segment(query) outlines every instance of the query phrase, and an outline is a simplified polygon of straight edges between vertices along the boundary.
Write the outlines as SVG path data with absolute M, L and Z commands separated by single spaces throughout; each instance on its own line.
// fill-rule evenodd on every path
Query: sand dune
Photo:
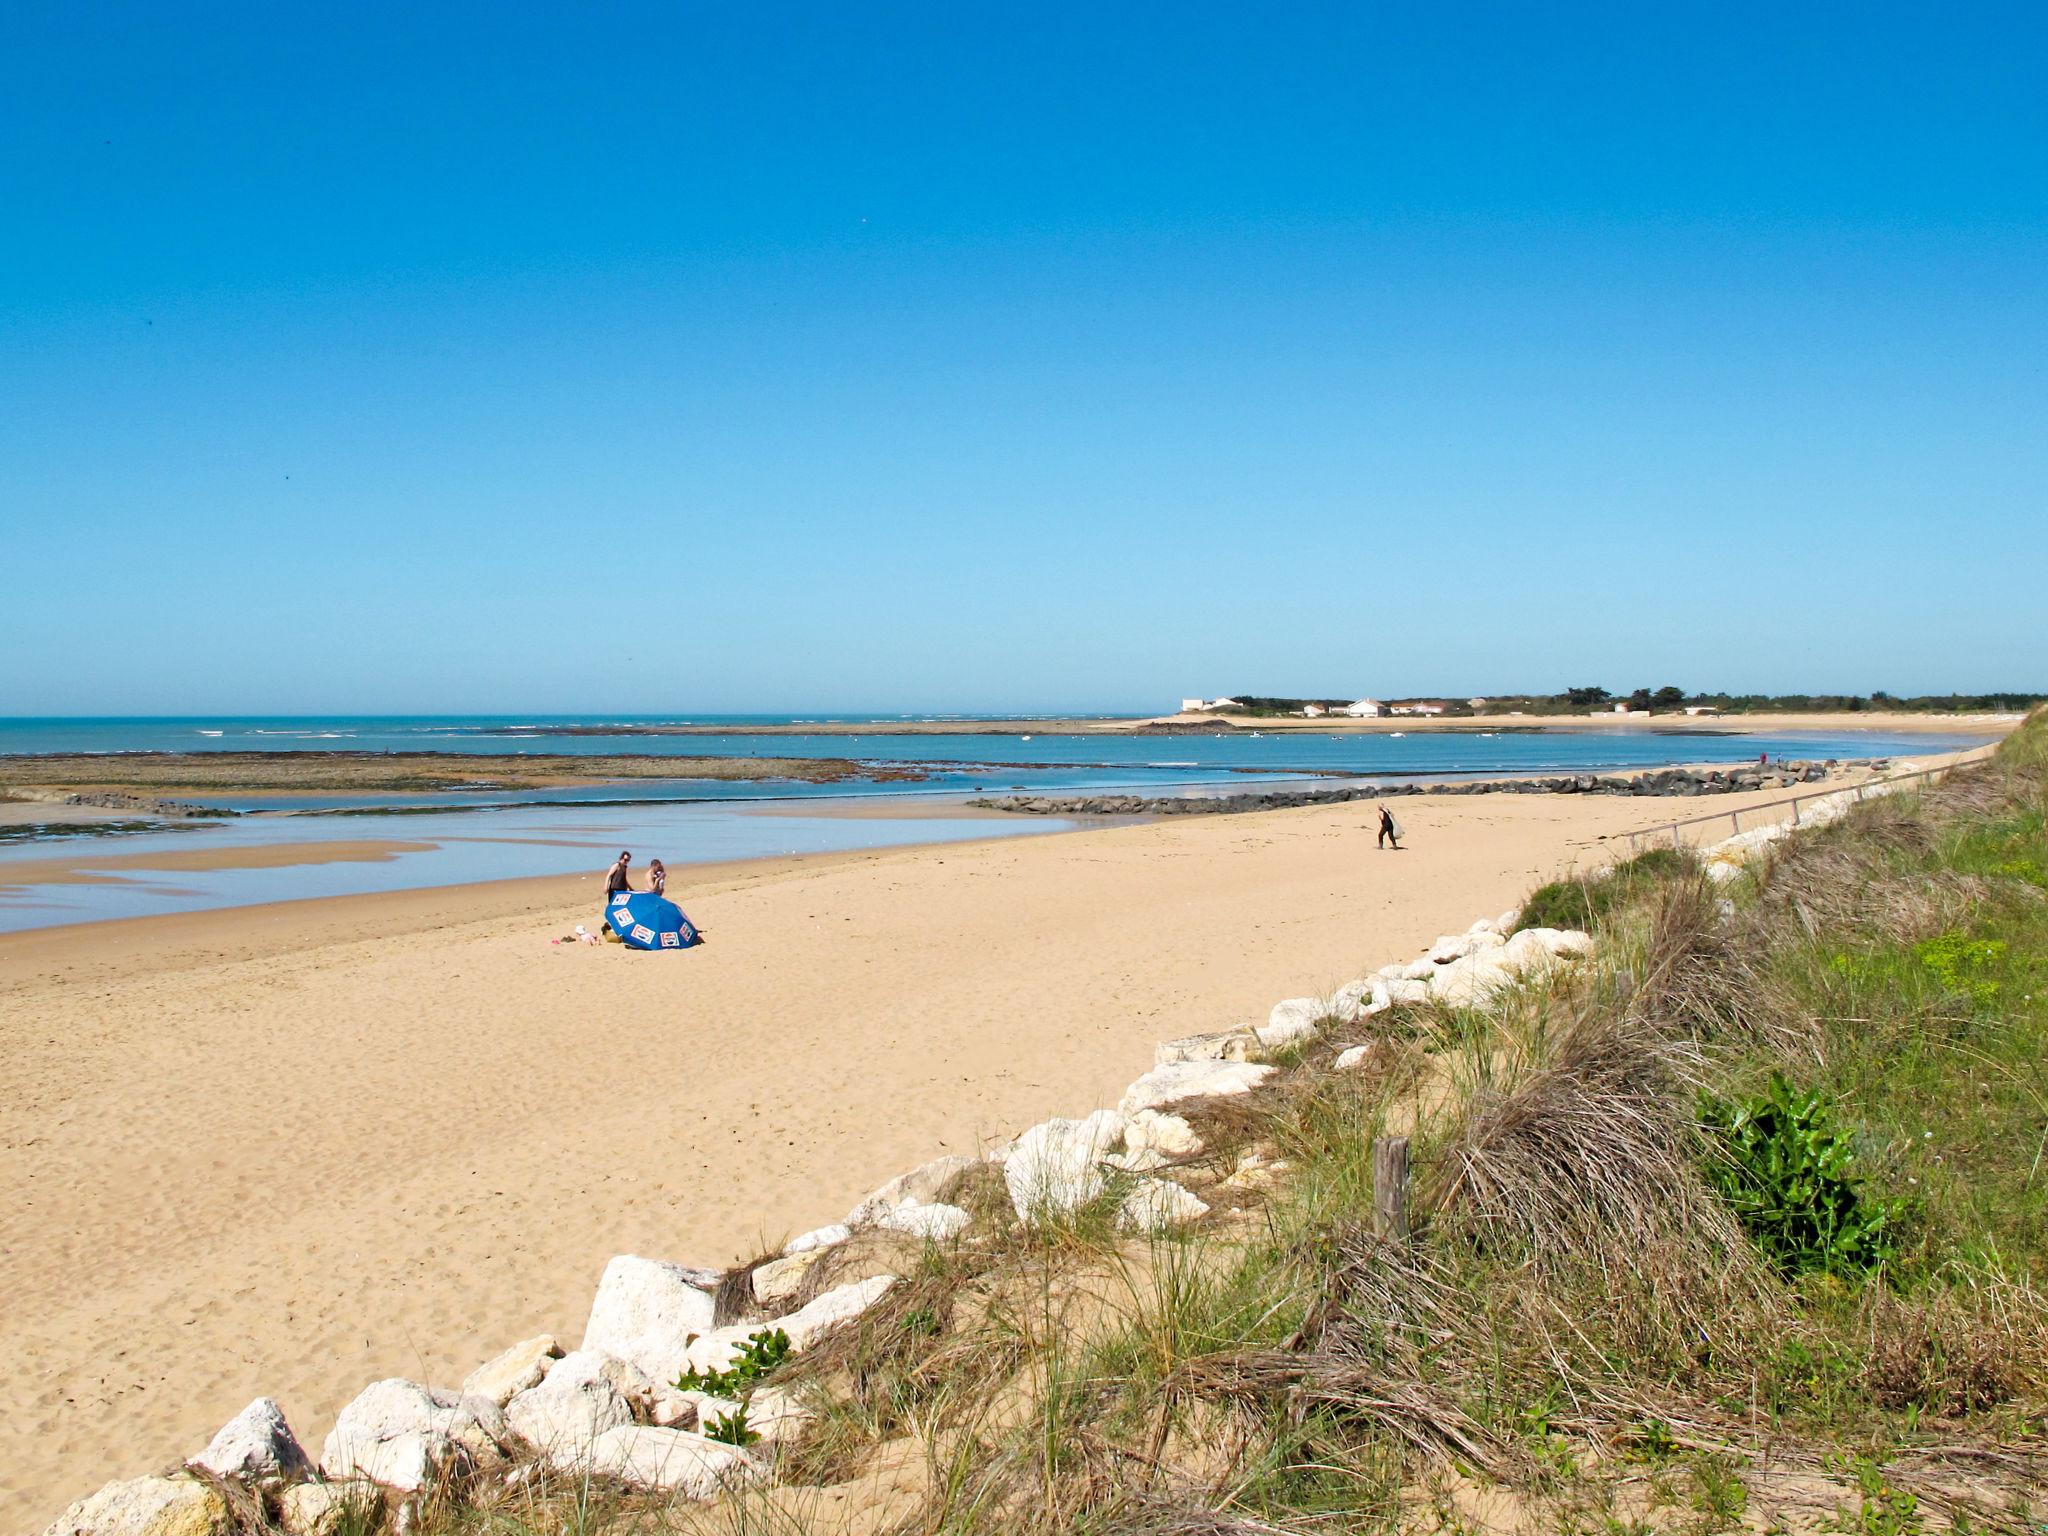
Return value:
M 1278 997 L 1325 989 L 1508 903 L 1537 878 L 1598 848 L 1595 839 L 1674 814 L 1669 802 L 1506 796 L 1402 801 L 1411 850 L 1376 853 L 1370 806 L 1354 805 L 692 872 L 681 895 L 713 939 L 702 951 L 658 957 L 548 942 L 591 911 L 594 877 L 306 903 L 1 937 L 0 1352 L 0 1526 L 35 1527 L 108 1476 L 135 1475 L 197 1446 L 255 1393 L 276 1394 L 315 1451 L 337 1408 L 368 1380 L 395 1372 L 450 1383 L 502 1345 L 544 1328 L 575 1339 L 606 1257 L 627 1250 L 713 1264 L 832 1219 L 887 1175 L 1044 1118 L 1112 1101 L 1163 1039 L 1262 1015 Z M 1722 811 L 1770 794 L 1700 804 Z

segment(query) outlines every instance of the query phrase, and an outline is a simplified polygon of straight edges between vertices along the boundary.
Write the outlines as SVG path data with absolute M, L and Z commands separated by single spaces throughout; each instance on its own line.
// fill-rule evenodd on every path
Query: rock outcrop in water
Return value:
M 1585 794 L 1660 797 L 1712 795 L 1788 787 L 1826 780 L 1834 764 L 1799 762 L 1769 768 L 1710 769 L 1670 768 L 1632 776 L 1578 774 L 1480 782 L 1371 784 L 1335 789 L 1254 791 L 1204 797 L 1123 795 L 1053 796 L 1018 795 L 970 800 L 972 807 L 1032 815 L 1188 815 L 1225 814 L 1343 803 L 1410 795 L 1543 794 Z

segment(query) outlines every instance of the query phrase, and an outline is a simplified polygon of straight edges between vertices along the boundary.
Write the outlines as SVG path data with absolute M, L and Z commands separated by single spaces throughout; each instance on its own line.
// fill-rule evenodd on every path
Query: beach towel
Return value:
M 620 892 L 612 894 L 603 916 L 621 942 L 631 948 L 643 950 L 677 950 L 691 947 L 701 942 L 701 936 L 687 917 L 676 904 L 653 892 Z

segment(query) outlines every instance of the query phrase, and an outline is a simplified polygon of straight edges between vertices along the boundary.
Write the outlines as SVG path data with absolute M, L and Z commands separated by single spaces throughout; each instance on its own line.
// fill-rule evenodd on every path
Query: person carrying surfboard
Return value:
M 1388 808 L 1382 804 L 1379 808 L 1378 836 L 1377 845 L 1382 850 L 1390 844 L 1397 851 L 1401 851 L 1398 839 L 1402 830 Z

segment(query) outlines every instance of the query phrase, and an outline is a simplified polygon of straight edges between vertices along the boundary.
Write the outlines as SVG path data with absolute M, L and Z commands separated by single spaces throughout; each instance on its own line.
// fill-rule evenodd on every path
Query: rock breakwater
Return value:
M 1585 773 L 1475 782 L 1370 784 L 1334 789 L 1253 791 L 1206 797 L 1122 795 L 1050 796 L 1020 795 L 978 798 L 969 802 L 972 807 L 1029 815 L 1192 815 L 1227 814 L 1345 803 L 1409 795 L 1546 794 L 1621 795 L 1652 797 L 1690 797 L 1784 788 L 1826 780 L 1838 770 L 1835 763 L 1795 762 L 1766 768 L 1714 769 L 1669 768 L 1630 776 Z

